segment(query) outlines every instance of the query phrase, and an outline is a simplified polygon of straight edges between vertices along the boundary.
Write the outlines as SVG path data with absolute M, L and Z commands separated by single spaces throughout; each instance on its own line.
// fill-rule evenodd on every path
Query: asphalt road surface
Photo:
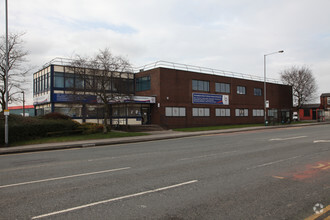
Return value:
M 0 219 L 304 219 L 318 212 L 322 215 L 316 219 L 328 219 L 330 207 L 330 125 L 321 125 L 298 128 L 286 128 L 215 135 L 208 135 L 186 138 L 130 144 L 79 149 L 52 151 L 0 156 Z

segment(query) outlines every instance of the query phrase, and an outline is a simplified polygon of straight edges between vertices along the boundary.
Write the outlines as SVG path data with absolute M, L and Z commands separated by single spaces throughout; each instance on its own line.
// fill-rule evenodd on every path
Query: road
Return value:
M 330 192 L 330 125 L 291 128 L 283 128 L 216 135 L 212 135 L 139 143 L 78 149 L 30 153 L 0 156 L 0 219 L 304 219 L 314 214 L 313 206 L 318 211 L 323 211 L 321 219 L 329 216 Z

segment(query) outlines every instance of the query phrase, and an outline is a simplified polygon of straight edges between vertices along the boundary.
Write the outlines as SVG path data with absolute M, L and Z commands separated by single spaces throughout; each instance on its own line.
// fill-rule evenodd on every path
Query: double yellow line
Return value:
M 328 206 L 324 208 L 322 213 L 316 214 L 313 215 L 307 218 L 304 219 L 307 220 L 311 220 L 320 219 L 326 220 L 330 220 L 330 216 L 326 216 L 326 213 L 330 211 L 330 205 L 328 205 Z M 322 215 L 324 215 L 324 219 L 322 217 Z M 319 218 L 320 217 L 322 218 Z

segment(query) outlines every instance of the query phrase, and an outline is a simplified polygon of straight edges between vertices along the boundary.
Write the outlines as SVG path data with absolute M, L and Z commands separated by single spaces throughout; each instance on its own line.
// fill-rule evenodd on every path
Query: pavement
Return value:
M 98 146 L 111 145 L 133 143 L 151 141 L 171 139 L 189 137 L 205 135 L 214 134 L 222 134 L 249 131 L 284 128 L 291 127 L 301 127 L 330 124 L 329 120 L 328 122 L 319 122 L 300 124 L 285 125 L 273 126 L 269 126 L 251 127 L 230 129 L 218 130 L 203 131 L 189 132 L 181 132 L 169 130 L 162 131 L 144 132 L 150 135 L 143 136 L 127 137 L 117 138 L 103 139 L 87 140 L 67 142 L 51 143 L 40 144 L 19 146 L 11 147 L 0 147 L 0 155 L 8 154 L 23 153 L 41 151 L 58 150 L 62 149 L 81 148 L 94 147 Z

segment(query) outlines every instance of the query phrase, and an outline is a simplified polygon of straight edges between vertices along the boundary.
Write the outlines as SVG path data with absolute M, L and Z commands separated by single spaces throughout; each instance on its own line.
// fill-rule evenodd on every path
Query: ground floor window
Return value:
M 271 117 L 277 118 L 278 117 L 277 110 L 278 109 L 269 109 L 268 112 L 268 116 Z
M 225 117 L 230 117 L 230 109 L 215 108 L 217 109 L 215 109 L 216 115 L 216 116 Z
M 186 116 L 186 108 L 184 107 L 165 107 L 165 116 L 170 117 L 182 117 Z
M 210 109 L 208 108 L 193 108 L 193 112 L 192 114 L 193 116 L 206 117 L 210 116 Z
M 256 117 L 260 117 L 264 116 L 264 110 L 262 109 L 253 109 L 253 116 Z
M 235 112 L 235 116 L 240 117 L 247 117 L 248 115 L 248 109 L 236 109 Z
M 304 109 L 304 116 L 306 117 L 310 117 L 310 110 L 308 109 Z
M 81 107 L 55 107 L 54 110 L 54 112 L 57 112 L 62 114 L 67 115 L 71 117 L 82 117 L 82 114 Z
M 100 106 L 89 106 L 89 105 L 85 107 L 85 110 L 86 118 L 103 118 L 104 116 L 104 107 L 99 105 Z

